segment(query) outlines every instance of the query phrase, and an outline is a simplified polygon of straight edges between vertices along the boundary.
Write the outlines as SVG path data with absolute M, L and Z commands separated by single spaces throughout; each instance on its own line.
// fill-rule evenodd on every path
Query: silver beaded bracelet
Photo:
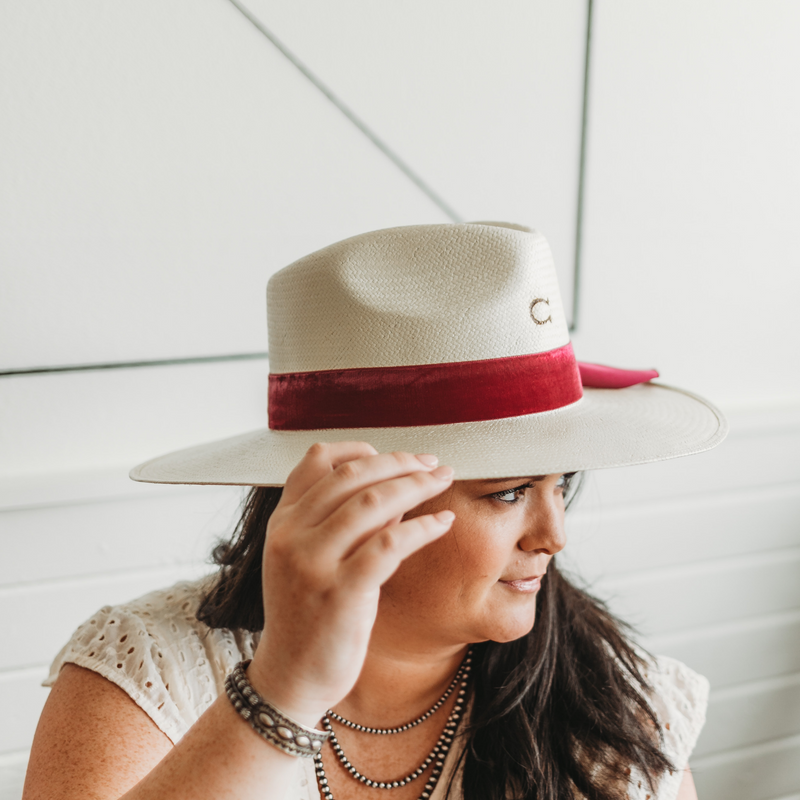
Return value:
M 241 661 L 226 678 L 225 687 L 226 693 L 235 709 L 251 726 L 264 739 L 274 746 L 289 754 L 300 757 L 314 757 L 321 749 L 322 745 L 330 736 L 330 732 L 306 727 L 291 719 L 260 697 L 248 680 L 245 671 L 250 661 Z

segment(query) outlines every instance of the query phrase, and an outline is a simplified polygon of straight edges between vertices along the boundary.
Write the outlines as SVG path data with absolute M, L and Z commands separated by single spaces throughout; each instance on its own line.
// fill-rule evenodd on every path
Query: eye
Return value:
M 510 489 L 491 494 L 490 497 L 496 499 L 505 504 L 515 504 L 524 494 L 525 490 L 532 487 L 532 483 L 526 483 L 526 484 Z
M 567 473 L 560 476 L 556 484 L 556 489 L 560 490 L 562 494 L 566 496 L 569 491 L 571 484 L 577 473 Z

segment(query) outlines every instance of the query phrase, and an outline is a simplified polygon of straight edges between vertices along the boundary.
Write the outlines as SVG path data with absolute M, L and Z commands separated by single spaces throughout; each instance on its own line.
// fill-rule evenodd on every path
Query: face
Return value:
M 452 527 L 446 535 L 406 559 L 382 589 L 378 622 L 400 634 L 444 644 L 461 644 L 488 640 L 511 641 L 528 633 L 534 625 L 538 589 L 552 557 L 565 546 L 564 519 L 565 497 L 570 476 L 554 475 L 496 480 L 455 481 L 448 491 L 411 511 L 406 518 L 448 509 L 457 514 Z

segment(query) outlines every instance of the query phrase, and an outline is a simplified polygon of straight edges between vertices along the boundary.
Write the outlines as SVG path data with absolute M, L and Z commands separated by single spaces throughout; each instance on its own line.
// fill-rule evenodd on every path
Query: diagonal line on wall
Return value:
M 413 183 L 454 222 L 462 222 L 463 218 L 436 192 L 358 116 L 317 76 L 295 55 L 255 16 L 237 0 L 228 1 L 310 82 L 367 138 Z

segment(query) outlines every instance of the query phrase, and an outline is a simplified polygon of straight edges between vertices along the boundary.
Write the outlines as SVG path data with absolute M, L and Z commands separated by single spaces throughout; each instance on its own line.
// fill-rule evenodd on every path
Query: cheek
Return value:
M 410 605 L 425 606 L 430 608 L 462 603 L 477 595 L 481 596 L 495 584 L 505 565 L 507 553 L 501 553 L 492 537 L 481 536 L 478 532 L 455 528 L 442 538 L 413 554 L 402 563 L 396 572 L 384 585 L 382 594 L 388 599 Z
M 462 573 L 458 550 L 454 545 L 454 538 L 451 531 L 443 537 L 411 555 L 402 562 L 398 569 L 382 587 L 382 598 L 401 603 L 407 608 L 418 606 L 439 606 L 449 596 L 459 593 L 462 580 Z

